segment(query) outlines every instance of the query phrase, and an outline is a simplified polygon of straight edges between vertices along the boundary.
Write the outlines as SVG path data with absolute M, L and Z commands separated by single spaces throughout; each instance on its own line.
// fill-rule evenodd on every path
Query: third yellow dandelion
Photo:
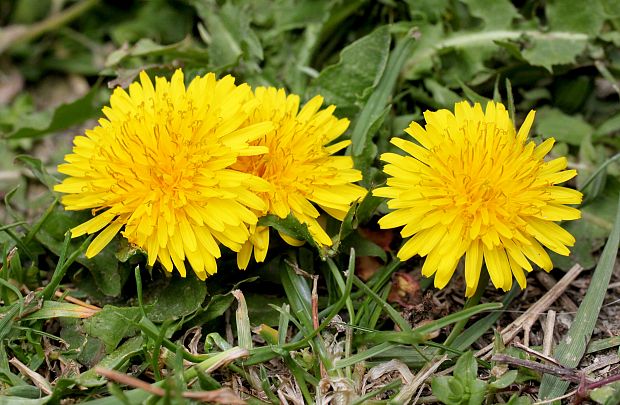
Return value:
M 422 271 L 425 276 L 435 275 L 435 285 L 442 289 L 451 278 L 461 258 L 465 256 L 466 295 L 471 296 L 476 290 L 484 261 L 494 287 L 509 290 L 514 277 L 523 289 L 526 284 L 525 273 L 533 270 L 532 263 L 548 271 L 554 267 L 545 248 L 565 256 L 576 239 L 555 222 L 580 218 L 580 211 L 568 205 L 581 203 L 581 192 L 558 185 L 576 176 L 575 170 L 566 170 L 566 157 L 545 160 L 555 141 L 551 138 L 537 145 L 527 137 L 534 120 L 534 111 L 529 112 L 518 133 L 503 104 L 489 102 L 484 111 L 480 104 L 456 103 L 454 113 L 446 110 L 425 113 L 426 127 L 412 122 L 406 131 L 416 142 L 393 137 L 392 143 L 407 154 L 384 153 L 380 158 L 387 163 L 384 170 L 390 176 L 385 187 L 375 190 L 375 195 L 389 198 L 388 207 L 394 210 L 379 221 L 382 228 L 403 227 L 400 234 L 407 239 L 397 255 L 403 261 L 416 255 L 426 256 Z

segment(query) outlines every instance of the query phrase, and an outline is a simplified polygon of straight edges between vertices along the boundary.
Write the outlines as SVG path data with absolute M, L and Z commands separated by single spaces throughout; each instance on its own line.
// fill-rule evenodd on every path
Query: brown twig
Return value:
M 67 302 L 82 306 L 83 307 L 94 310 L 99 311 L 101 310 L 101 308 L 91 304 L 89 304 L 77 298 L 68 295 L 64 295 L 64 293 L 59 290 L 55 291 L 55 296 L 58 298 L 62 298 Z
M 577 277 L 583 271 L 583 267 L 576 263 L 553 288 L 552 288 L 539 300 L 533 305 L 522 315 L 501 331 L 502 338 L 505 344 L 509 343 L 519 332 L 527 326 L 531 326 L 536 321 L 540 315 L 546 311 L 550 305 L 558 299 Z M 494 344 L 492 343 L 476 352 L 476 357 L 490 358 Z
M 565 380 L 577 383 L 581 383 L 585 378 L 585 382 L 589 384 L 594 382 L 584 377 L 584 374 L 572 369 L 559 365 L 550 365 L 538 363 L 533 361 L 516 358 L 502 354 L 494 354 L 491 359 L 493 361 L 516 366 L 523 367 L 543 373 L 551 374 L 559 377 Z
M 538 271 L 535 274 L 536 279 L 548 290 L 552 289 L 557 283 L 554 277 L 547 273 Z M 578 306 L 566 295 L 561 295 L 558 299 L 560 304 L 564 311 L 569 312 L 575 312 L 578 310 Z
M 513 342 L 513 346 L 522 350 L 530 354 L 546 361 L 550 363 L 559 367 L 564 367 L 553 358 L 528 347 L 518 342 Z
M 120 372 L 99 367 L 95 367 L 94 371 L 99 374 L 108 379 L 131 387 L 140 389 L 156 396 L 163 397 L 167 394 L 165 389 L 145 382 L 136 378 Z M 225 388 L 209 391 L 186 391 L 181 394 L 184 398 L 198 400 L 204 402 L 210 402 L 235 405 L 240 404 L 246 404 L 246 402 L 233 393 L 231 389 Z

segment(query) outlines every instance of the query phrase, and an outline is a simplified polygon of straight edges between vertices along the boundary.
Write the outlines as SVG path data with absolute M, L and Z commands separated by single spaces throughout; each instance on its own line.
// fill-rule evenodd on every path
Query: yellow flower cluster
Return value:
M 269 229 L 257 221 L 268 213 L 283 218 L 292 215 L 305 225 L 318 245 L 331 246 L 332 240 L 318 222 L 319 208 L 341 221 L 352 203 L 365 195 L 366 189 L 354 184 L 362 178 L 350 156 L 334 155 L 349 145 L 350 141 L 336 141 L 346 130 L 350 121 L 334 117 L 334 105 L 321 110 L 323 99 L 316 95 L 300 109 L 300 98 L 281 89 L 260 87 L 253 90 L 246 84 L 236 85 L 231 75 L 217 80 L 214 74 L 194 78 L 186 88 L 182 72 L 177 70 L 170 81 L 158 76 L 154 85 L 145 73 L 125 91 L 116 88 L 98 126 L 75 138 L 73 151 L 58 170 L 68 176 L 54 190 L 67 194 L 61 199 L 67 210 L 91 209 L 95 217 L 71 230 L 73 236 L 98 233 L 85 253 L 90 258 L 102 250 L 119 231 L 133 244 L 146 252 L 149 266 L 159 261 L 166 270 L 186 274 L 186 260 L 200 279 L 216 272 L 221 244 L 236 252 L 238 268 L 246 269 L 252 256 L 259 262 L 265 259 L 269 244 Z M 554 266 L 544 248 L 566 256 L 576 240 L 554 221 L 579 219 L 580 211 L 566 205 L 581 203 L 580 192 L 557 185 L 576 176 L 575 170 L 566 170 L 567 158 L 545 159 L 555 140 L 549 139 L 539 145 L 527 139 L 535 114 L 530 112 L 518 133 L 502 104 L 490 102 L 486 107 L 457 102 L 454 113 L 444 110 L 424 113 L 426 128 L 414 122 L 405 130 L 414 141 L 394 137 L 391 142 L 405 154 L 386 153 L 381 156 L 389 178 L 386 186 L 374 190 L 374 195 L 387 198 L 391 212 L 378 221 L 382 228 L 402 227 L 401 234 L 406 240 L 397 255 L 402 261 L 417 255 L 426 257 L 421 273 L 434 277 L 436 287 L 445 287 L 463 257 L 467 297 L 475 293 L 484 262 L 494 286 L 508 291 L 514 278 L 522 288 L 526 282 L 525 273 L 533 269 L 531 262 L 548 271 Z M 295 245 L 300 242 L 282 233 L 286 242 Z
M 271 88 L 259 88 L 254 91 L 246 84 L 236 85 L 230 75 L 217 81 L 214 74 L 194 78 L 186 89 L 182 70 L 177 70 L 169 81 L 158 76 L 154 85 L 143 71 L 139 83 L 130 84 L 129 92 L 116 88 L 98 126 L 75 138 L 73 152 L 65 157 L 67 163 L 59 165 L 59 171 L 69 176 L 54 189 L 66 194 L 61 201 L 68 210 L 92 209 L 94 218 L 72 229 L 72 237 L 99 232 L 88 248 L 86 255 L 92 257 L 102 250 L 120 230 L 131 244 L 147 252 L 149 266 L 158 260 L 169 273 L 176 267 L 182 276 L 186 274 L 185 259 L 201 279 L 217 271 L 216 259 L 221 255 L 220 244 L 238 253 L 240 267 L 247 267 L 253 246 L 258 262 L 265 258 L 268 242 L 268 230 L 256 224 L 261 216 L 272 213 L 284 219 L 291 213 L 304 223 L 319 244 L 329 246 L 333 242 L 317 222 L 318 212 L 312 201 L 335 217 L 342 218 L 352 202 L 362 197 L 367 191 L 351 183 L 362 179 L 349 156 L 330 156 L 348 145 L 348 141 L 327 145 L 347 130 L 348 120 L 333 117 L 334 106 L 320 111 L 322 99 L 317 96 L 299 111 L 299 97 Z

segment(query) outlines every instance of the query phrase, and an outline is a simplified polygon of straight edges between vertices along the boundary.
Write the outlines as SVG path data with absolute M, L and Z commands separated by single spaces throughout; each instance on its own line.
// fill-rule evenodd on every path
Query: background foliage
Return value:
M 449 330 L 444 327 L 493 306 L 462 311 L 445 295 L 444 313 L 425 309 L 421 291 L 433 291 L 424 280 L 418 286 L 419 261 L 400 264 L 392 256 L 400 241 L 395 233 L 377 233 L 376 220 L 387 208 L 371 196 L 352 209 L 343 224 L 327 223 L 337 242 L 332 250 L 319 252 L 310 244 L 294 251 L 281 244 L 271 248 L 267 263 L 243 273 L 235 270 L 234 255 L 225 255 L 218 274 L 205 282 L 164 276 L 159 268 L 145 269 L 145 257 L 119 238 L 94 259 L 86 259 L 80 251 L 84 239 L 67 240 L 64 233 L 90 214 L 64 212 L 50 188 L 58 179 L 55 167 L 70 149 L 72 136 L 93 125 L 114 86 L 127 86 L 143 68 L 155 75 L 167 75 L 180 66 L 188 78 L 211 71 L 256 85 L 281 86 L 307 100 L 318 93 L 337 106 L 336 115 L 350 118 L 351 155 L 364 174 L 364 185 L 372 188 L 384 182 L 377 156 L 393 147 L 387 142 L 428 109 L 451 108 L 458 101 L 484 102 L 492 98 L 508 105 L 518 124 L 530 109 L 537 109 L 534 133 L 538 139 L 556 138 L 552 156 L 569 155 L 569 165 L 580 172 L 573 186 L 584 191 L 583 219 L 565 225 L 578 239 L 570 258 L 552 257 L 560 272 L 577 263 L 592 269 L 613 226 L 620 187 L 617 159 L 620 128 L 619 88 L 615 78 L 620 74 L 620 4 L 612 0 L 571 1 L 391 0 L 260 0 L 110 1 L 17 0 L 0 2 L 0 170 L 2 267 L 0 293 L 4 304 L 0 321 L 0 380 L 9 403 L 29 398 L 38 404 L 70 397 L 83 401 L 110 394 L 130 403 L 142 402 L 144 391 L 123 391 L 95 374 L 94 365 L 131 372 L 164 387 L 169 400 L 181 401 L 186 381 L 198 374 L 197 390 L 208 391 L 230 383 L 252 400 L 277 402 L 271 387 L 289 387 L 274 375 L 276 367 L 294 378 L 293 394 L 309 402 L 336 392 L 334 377 L 345 377 L 356 386 L 341 390 L 363 400 L 359 386 L 366 373 L 354 365 L 367 359 L 367 367 L 397 358 L 415 371 L 441 350 L 453 360 L 492 327 L 500 312 L 481 329 L 466 328 L 456 343 L 437 348 Z M 458 384 L 472 384 L 481 400 L 519 380 L 518 390 L 508 389 L 504 399 L 526 386 L 521 374 L 507 384 L 487 384 L 489 363 L 483 363 Z M 318 308 L 321 322 L 339 313 L 351 327 L 344 332 L 324 325 L 319 335 L 312 317 L 312 284 L 295 269 L 320 276 Z M 235 344 L 249 350 L 250 356 L 213 375 L 206 371 L 217 354 L 228 353 Z M 405 396 L 396 379 L 369 391 L 368 398 L 401 400 Z M 51 300 L 61 290 L 104 309 Z M 289 220 L 272 224 L 304 238 L 305 230 Z M 390 291 L 404 292 L 417 287 L 416 299 L 388 298 Z M 192 349 L 182 348 L 193 332 L 200 343 Z M 457 368 L 473 367 L 469 357 L 461 356 Z M 457 279 L 451 291 L 461 297 L 464 288 Z M 200 363 L 184 373 L 182 359 Z M 434 399 L 450 404 L 445 388 Z M 433 382 L 433 389 L 450 383 L 447 377 Z M 230 292 L 238 288 L 246 294 L 242 302 Z M 323 391 L 317 388 L 322 377 L 331 383 Z M 428 328 L 419 330 L 421 320 L 431 321 Z M 392 287 L 402 277 L 405 287 Z M 612 389 L 602 402 L 618 394 Z M 508 303 L 518 292 L 502 297 Z M 616 245 L 609 255 L 612 268 Z

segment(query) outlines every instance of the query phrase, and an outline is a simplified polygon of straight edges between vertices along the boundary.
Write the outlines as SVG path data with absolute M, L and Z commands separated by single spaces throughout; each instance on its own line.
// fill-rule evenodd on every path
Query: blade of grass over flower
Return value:
M 507 104 L 510 117 L 513 122 L 516 122 L 516 117 L 514 100 L 512 88 L 512 84 L 510 80 L 511 79 L 506 78 L 505 82 L 507 95 Z
M 613 228 L 591 279 L 590 285 L 567 334 L 555 350 L 554 357 L 561 364 L 568 367 L 576 367 L 582 359 L 592 334 L 614 269 L 620 241 L 620 195 L 619 197 L 615 220 Z M 555 398 L 563 394 L 569 386 L 568 382 L 547 374 L 543 376 L 538 396 L 543 399 Z

